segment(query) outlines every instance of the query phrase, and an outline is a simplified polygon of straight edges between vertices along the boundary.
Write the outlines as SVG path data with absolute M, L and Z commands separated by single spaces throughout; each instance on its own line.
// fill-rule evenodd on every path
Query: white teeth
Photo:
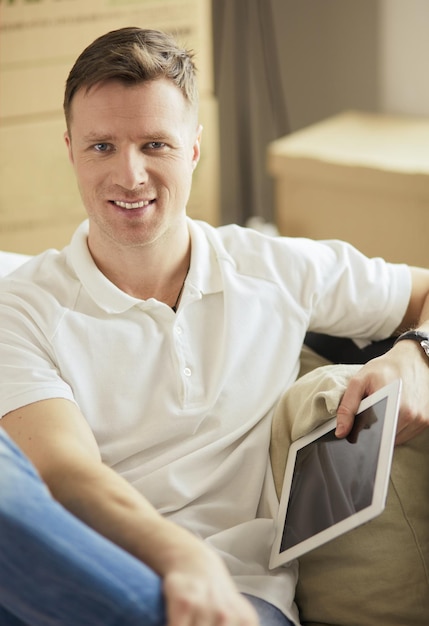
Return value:
M 119 201 L 114 201 L 114 204 L 119 207 L 127 210 L 134 209 L 142 208 L 146 206 L 151 202 L 149 201 L 143 201 L 131 203 Z

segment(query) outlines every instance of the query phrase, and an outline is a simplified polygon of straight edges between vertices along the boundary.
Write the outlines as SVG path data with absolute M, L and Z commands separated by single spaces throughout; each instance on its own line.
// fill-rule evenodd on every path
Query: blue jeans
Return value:
M 54 500 L 31 464 L 0 427 L 0 626 L 164 626 L 165 616 L 161 579 L 140 561 L 94 531 L 72 515 Z M 255 598 L 250 598 L 261 618 L 261 626 L 287 626 L 291 624 L 277 608 Z

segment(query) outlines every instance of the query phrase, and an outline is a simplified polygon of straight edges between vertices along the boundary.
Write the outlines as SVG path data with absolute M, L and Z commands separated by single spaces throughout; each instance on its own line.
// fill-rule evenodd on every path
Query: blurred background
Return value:
M 370 255 L 378 252 L 393 259 L 428 265 L 423 237 L 429 217 L 429 85 L 425 71 L 429 54 L 429 3 L 425 0 L 205 0 L 57 0 L 0 0 L 0 249 L 29 253 L 65 245 L 77 224 L 85 217 L 63 145 L 62 93 L 67 73 L 78 53 L 100 33 L 129 24 L 171 31 L 197 53 L 201 98 L 201 116 L 204 127 L 202 159 L 196 173 L 188 214 L 216 225 L 233 222 L 246 225 L 252 217 L 276 226 L 284 235 L 348 238 Z

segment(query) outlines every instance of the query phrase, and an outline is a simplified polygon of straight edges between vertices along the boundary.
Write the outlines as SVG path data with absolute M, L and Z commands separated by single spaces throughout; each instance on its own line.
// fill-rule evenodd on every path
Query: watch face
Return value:
M 424 339 L 421 341 L 421 345 L 427 356 L 429 357 L 429 341 L 428 339 Z

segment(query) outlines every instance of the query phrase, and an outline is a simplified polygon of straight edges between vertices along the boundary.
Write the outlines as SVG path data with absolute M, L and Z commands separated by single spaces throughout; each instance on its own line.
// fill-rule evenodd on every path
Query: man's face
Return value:
M 176 229 L 182 228 L 185 217 L 185 210 L 190 191 L 193 171 L 199 159 L 199 144 L 201 128 L 197 126 L 195 116 L 179 89 L 165 78 L 131 86 L 114 81 L 97 84 L 87 92 L 83 89 L 77 92 L 72 102 L 70 126 L 65 138 L 83 201 L 90 220 L 89 244 L 100 252 L 112 250 L 112 244 L 120 247 L 139 246 L 152 244 L 172 235 Z

